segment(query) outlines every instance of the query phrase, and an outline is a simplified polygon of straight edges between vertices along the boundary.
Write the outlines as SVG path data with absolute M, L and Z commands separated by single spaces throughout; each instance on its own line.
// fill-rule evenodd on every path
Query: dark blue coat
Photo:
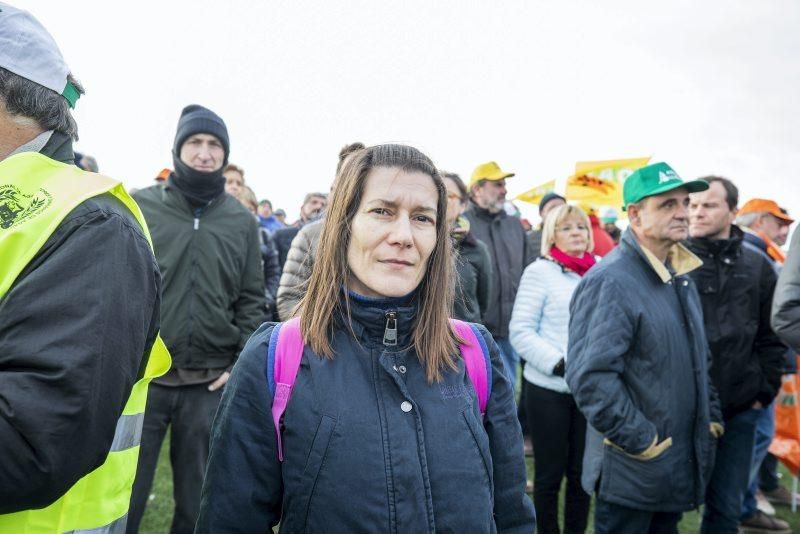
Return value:
M 489 334 L 480 327 L 491 353 L 492 391 L 483 425 L 480 418 L 475 392 L 460 360 L 458 370 L 446 372 L 441 383 L 429 384 L 413 347 L 402 350 L 382 345 L 388 308 L 398 314 L 398 347 L 409 347 L 415 307 L 398 307 L 396 303 L 359 301 L 353 303 L 352 324 L 357 340 L 339 320 L 333 337 L 334 359 L 321 358 L 306 348 L 284 420 L 284 463 L 278 462 L 269 391 L 265 376 L 267 343 L 274 324 L 266 323 L 252 336 L 233 370 L 214 423 L 209 461 L 203 492 L 197 532 L 262 532 L 280 522 L 282 532 L 533 532 L 535 522 L 533 505 L 525 493 L 526 477 L 521 434 L 511 387 L 505 376 L 497 348 Z
M 629 229 L 618 246 L 584 277 L 574 293 L 571 303 L 566 378 L 577 404 L 589 422 L 582 483 L 587 492 L 599 491 L 599 496 L 606 501 L 641 510 L 675 512 L 692 509 L 702 503 L 705 487 L 711 472 L 715 447 L 709 424 L 721 420 L 716 393 L 709 379 L 709 351 L 704 331 L 701 305 L 694 283 L 684 272 L 684 266 L 673 264 L 677 274 L 660 277 Z M 673 444 L 657 457 L 647 460 L 635 457 L 650 446 L 657 435 L 659 442 L 671 437 Z M 675 247 L 674 251 L 699 263 L 684 247 Z

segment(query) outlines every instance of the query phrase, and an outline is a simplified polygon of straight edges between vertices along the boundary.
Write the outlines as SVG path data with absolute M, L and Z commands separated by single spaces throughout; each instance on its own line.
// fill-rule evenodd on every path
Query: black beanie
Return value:
M 203 133 L 212 135 L 218 138 L 222 144 L 225 154 L 225 158 L 223 165 L 227 164 L 229 153 L 229 139 L 226 125 L 222 119 L 214 112 L 200 105 L 190 105 L 183 108 L 178 124 L 174 146 L 174 153 L 176 157 L 180 157 L 180 150 L 186 139 L 193 135 Z
M 562 196 L 552 191 L 547 193 L 546 193 L 540 201 L 539 206 L 539 211 L 540 215 L 545 206 L 552 200 L 559 199 L 566 202 L 566 199 Z

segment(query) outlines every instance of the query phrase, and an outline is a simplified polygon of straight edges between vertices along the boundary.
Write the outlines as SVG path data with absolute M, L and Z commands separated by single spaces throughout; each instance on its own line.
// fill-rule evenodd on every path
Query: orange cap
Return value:
M 787 224 L 791 224 L 795 221 L 783 211 L 775 201 L 764 199 L 755 198 L 748 201 L 739 209 L 738 214 L 743 215 L 750 213 L 768 213 L 779 219 Z

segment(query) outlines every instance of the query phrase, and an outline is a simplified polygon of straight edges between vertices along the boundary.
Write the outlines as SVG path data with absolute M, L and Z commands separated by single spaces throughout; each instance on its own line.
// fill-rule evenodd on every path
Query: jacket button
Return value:
M 397 371 L 402 374 L 405 374 L 407 369 L 406 370 L 406 366 L 402 365 L 401 365 L 397 367 Z
M 407 413 L 411 411 L 412 409 L 412 404 L 407 401 L 403 401 L 400 406 L 402 411 Z

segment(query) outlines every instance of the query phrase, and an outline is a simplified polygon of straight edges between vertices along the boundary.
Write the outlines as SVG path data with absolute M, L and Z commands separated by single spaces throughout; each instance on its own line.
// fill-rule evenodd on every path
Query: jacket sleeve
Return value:
M 523 439 L 517 413 L 513 389 L 505 373 L 504 366 L 497 346 L 492 337 L 482 325 L 479 329 L 490 351 L 492 389 L 487 405 L 484 427 L 488 435 L 493 467 L 494 489 L 494 515 L 498 532 L 513 533 L 529 533 L 535 530 L 535 512 L 531 499 L 525 494 L 526 478 Z
M 711 368 L 713 364 L 713 356 L 710 348 L 708 348 L 706 357 L 707 361 L 707 374 L 706 372 L 707 385 L 709 396 L 709 409 L 710 421 L 724 425 L 724 420 L 722 414 L 718 392 L 713 382 Z
M 271 412 L 271 398 L 265 375 L 265 367 L 268 341 L 273 325 L 265 323 L 252 337 L 243 350 L 224 389 L 211 432 L 210 452 L 203 487 L 196 533 L 238 532 L 269 532 L 280 521 L 283 490 L 281 466 L 277 456 L 277 443 Z
M 239 349 L 243 347 L 251 335 L 265 319 L 265 309 L 266 304 L 264 290 L 264 276 L 260 251 L 260 241 L 257 221 L 253 219 L 248 230 L 247 248 L 244 267 L 241 275 L 240 292 L 234 304 L 234 323 L 240 332 Z
M 542 263 L 537 262 L 527 267 L 523 274 L 516 297 L 509 327 L 510 340 L 517 353 L 540 372 L 546 375 L 552 374 L 554 367 L 565 355 L 563 350 L 553 345 L 540 336 L 538 332 L 549 287 L 541 272 Z
M 141 373 L 158 328 L 160 277 L 153 253 L 142 232 L 119 214 L 95 208 L 68 220 L 60 226 L 0 302 L 0 478 L 0 515 L 50 505 L 80 479 L 103 463 L 113 440 L 116 424 L 132 388 Z
M 279 317 L 284 322 L 292 317 L 294 309 L 300 301 L 306 290 L 313 266 L 313 259 L 311 251 L 312 245 L 310 234 L 311 225 L 306 225 L 293 239 L 280 280 L 280 285 L 278 290 L 277 305 Z
M 482 319 L 491 301 L 493 289 L 493 278 L 491 258 L 489 254 L 488 247 L 482 242 L 478 240 L 478 244 L 477 249 L 480 255 L 481 259 L 479 263 L 480 269 L 478 273 L 477 288 L 477 298 L 481 317 Z
M 771 323 L 776 334 L 796 352 L 800 352 L 800 232 L 795 231 L 793 236 L 789 253 L 780 274 L 774 294 Z
M 773 295 L 776 284 L 776 276 L 771 266 L 764 260 L 759 258 L 762 265 L 761 271 L 760 288 L 759 321 L 754 348 L 761 368 L 761 384 L 756 398 L 764 406 L 770 404 L 777 394 L 781 385 L 781 378 L 786 360 L 786 348 L 771 328 L 770 319 Z
M 632 402 L 622 377 L 625 370 L 625 356 L 633 345 L 636 319 L 632 311 L 621 304 L 623 292 L 611 278 L 589 277 L 582 280 L 575 292 L 570 304 L 569 335 L 565 378 L 578 406 L 586 417 L 588 423 L 609 440 L 630 454 L 638 454 L 644 451 L 651 445 L 657 434 L 656 428 Z

